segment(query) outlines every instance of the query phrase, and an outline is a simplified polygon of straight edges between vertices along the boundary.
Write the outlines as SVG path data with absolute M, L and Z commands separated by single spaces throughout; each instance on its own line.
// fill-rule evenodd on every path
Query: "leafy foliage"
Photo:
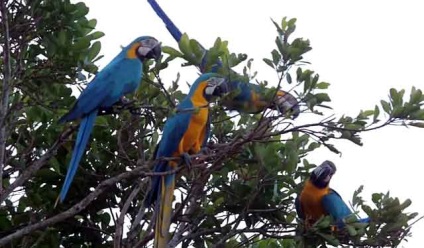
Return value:
M 68 1 L 42 0 L 21 1 L 11 0 L 8 4 L 13 77 L 9 84 L 12 89 L 7 119 L 2 121 L 7 128 L 8 134 L 0 212 L 0 244 L 6 247 L 110 247 L 113 243 L 118 246 L 140 247 L 152 241 L 152 211 L 143 209 L 143 200 L 148 187 L 154 149 L 159 140 L 164 122 L 173 110 L 170 106 L 175 106 L 185 95 L 179 88 L 179 75 L 172 84 L 162 83 L 160 76 L 177 57 L 188 61 L 184 66 L 198 66 L 206 60 L 206 72 L 218 67 L 219 72 L 233 79 L 238 78 L 247 82 L 256 79 L 256 73 L 251 71 L 252 61 L 244 54 L 232 54 L 228 49 L 228 42 L 218 38 L 206 55 L 202 53 L 198 42 L 184 34 L 178 48 L 165 47 L 163 51 L 167 54 L 161 61 L 146 67 L 142 86 L 131 98 L 137 100 L 133 107 L 139 111 L 131 113 L 118 108 L 118 114 L 99 116 L 92 137 L 89 151 L 84 156 L 65 203 L 54 207 L 65 173 L 75 139 L 75 125 L 59 125 L 56 120 L 68 110 L 74 101 L 72 90 L 87 82 L 87 78 L 97 71 L 95 63 L 100 57 L 100 43 L 96 40 L 104 34 L 95 30 L 96 21 L 87 19 L 88 8 L 82 3 L 72 3 Z M 293 38 L 296 20 L 283 18 L 281 23 L 273 22 L 277 29 L 276 47 L 264 61 L 281 76 L 277 88 L 289 87 L 302 103 L 302 113 L 323 117 L 316 123 L 300 124 L 274 111 L 267 110 L 255 115 L 229 112 L 219 103 L 212 106 L 213 118 L 212 137 L 208 145 L 209 153 L 196 156 L 192 170 L 180 169 L 174 206 L 171 247 L 176 245 L 200 247 L 310 247 L 343 244 L 371 246 L 395 246 L 408 235 L 416 214 L 406 212 L 410 199 L 402 203 L 388 194 L 373 194 L 373 206 L 369 206 L 359 195 L 361 189 L 355 192 L 352 203 L 356 210 L 361 209 L 373 219 L 368 227 L 347 221 L 347 230 L 333 231 L 330 217 L 324 217 L 307 231 L 296 217 L 293 204 L 296 195 L 315 164 L 307 160 L 307 155 L 323 146 L 338 154 L 338 150 L 331 142 L 335 139 L 345 139 L 361 146 L 360 133 L 392 125 L 406 125 L 424 127 L 424 97 L 420 89 L 412 88 L 408 100 L 404 90 L 391 89 L 387 98 L 369 110 L 360 110 L 358 116 L 333 116 L 329 104 L 331 100 L 326 91 L 330 84 L 320 81 L 318 74 L 305 67 L 304 54 L 311 50 L 310 42 L 302 38 Z M 266 95 L 276 94 L 274 89 L 265 90 L 267 83 L 258 81 Z M 130 228 L 123 237 L 123 225 Z M 229 102 L 237 91 L 226 96 Z M 1 43 L 5 42 L 3 34 L 5 30 L 1 30 Z M 242 72 L 235 73 L 242 66 Z

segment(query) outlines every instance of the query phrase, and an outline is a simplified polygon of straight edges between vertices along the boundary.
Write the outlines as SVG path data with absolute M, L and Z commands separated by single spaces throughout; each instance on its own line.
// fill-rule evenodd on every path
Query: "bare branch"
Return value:
M 140 184 L 136 184 L 138 185 L 136 186 L 128 197 L 124 205 L 121 210 L 121 212 L 116 224 L 114 242 L 114 247 L 116 248 L 120 248 L 121 246 L 121 242 L 123 229 L 124 219 L 125 221 L 125 216 L 130 206 L 132 201 L 137 195 L 141 188 Z
M 3 168 L 5 167 L 5 154 L 7 137 L 6 132 L 6 121 L 9 103 L 9 86 L 11 83 L 11 72 L 10 49 L 9 24 L 8 21 L 8 13 L 6 5 L 7 0 L 0 0 L 0 10 L 2 18 L 2 27 L 4 35 L 3 56 L 4 69 L 3 74 L 2 95 L 1 99 L 0 114 L 0 190 L 1 196 L 3 191 L 2 184 L 3 184 L 2 179 Z

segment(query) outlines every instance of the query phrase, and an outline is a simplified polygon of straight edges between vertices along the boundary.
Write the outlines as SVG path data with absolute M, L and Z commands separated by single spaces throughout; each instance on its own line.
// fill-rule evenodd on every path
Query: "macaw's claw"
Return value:
M 98 110 L 98 114 L 97 114 L 98 116 L 107 115 L 116 114 L 118 113 L 120 108 L 115 105 L 114 105 L 110 107 L 99 108 Z
M 129 112 L 133 115 L 141 115 L 142 113 L 141 109 L 139 108 L 131 107 L 133 108 L 129 108 Z
M 200 151 L 201 154 L 207 155 L 211 155 L 212 153 L 212 149 L 211 149 L 208 147 L 202 147 Z
M 133 113 L 134 110 L 139 110 L 134 107 L 135 100 L 129 100 L 128 98 L 122 97 L 121 96 L 120 100 L 113 105 L 109 107 L 107 107 L 99 108 L 98 113 L 98 115 L 104 115 L 117 114 L 123 110 L 128 109 L 129 109 L 130 113 Z
M 184 165 L 185 164 L 188 168 L 188 170 L 191 170 L 192 162 L 190 155 L 187 153 L 182 153 L 181 156 L 181 161 L 180 165 Z
M 135 101 L 136 100 L 131 100 L 127 98 L 124 96 L 122 96 L 117 104 L 119 104 L 123 106 L 126 106 L 134 103 Z

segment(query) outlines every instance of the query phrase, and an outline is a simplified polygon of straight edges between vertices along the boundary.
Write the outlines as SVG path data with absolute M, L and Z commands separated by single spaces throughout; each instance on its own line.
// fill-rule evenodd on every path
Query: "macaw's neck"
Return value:
M 190 99 L 194 106 L 197 107 L 205 106 L 209 104 L 209 102 L 204 95 L 205 89 L 207 85 L 207 83 L 206 82 L 202 82 L 193 90 L 195 91 L 190 92 Z

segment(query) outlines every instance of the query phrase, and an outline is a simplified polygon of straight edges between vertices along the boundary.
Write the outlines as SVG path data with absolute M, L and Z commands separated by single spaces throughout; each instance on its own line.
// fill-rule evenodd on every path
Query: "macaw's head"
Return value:
M 215 73 L 207 73 L 201 75 L 190 88 L 189 96 L 196 96 L 194 97 L 200 96 L 209 102 L 213 97 L 219 97 L 223 95 L 229 91 L 228 82 L 224 77 L 219 74 Z
M 156 41 L 158 40 L 153 37 L 147 36 L 143 36 L 136 39 L 132 42 L 125 48 L 126 52 L 126 57 L 131 59 L 135 59 L 137 58 L 143 62 L 148 59 L 152 59 L 159 60 L 162 51 L 160 42 Z
M 316 187 L 320 188 L 324 188 L 328 186 L 330 181 L 332 177 L 335 173 L 336 172 L 336 168 L 333 162 L 327 160 L 313 170 L 310 176 L 310 180 Z
M 274 103 L 274 108 L 280 111 L 282 115 L 286 115 L 288 113 L 294 119 L 298 117 L 300 113 L 299 103 L 295 97 L 291 94 L 287 92 L 280 90 L 276 93 L 276 97 Z

